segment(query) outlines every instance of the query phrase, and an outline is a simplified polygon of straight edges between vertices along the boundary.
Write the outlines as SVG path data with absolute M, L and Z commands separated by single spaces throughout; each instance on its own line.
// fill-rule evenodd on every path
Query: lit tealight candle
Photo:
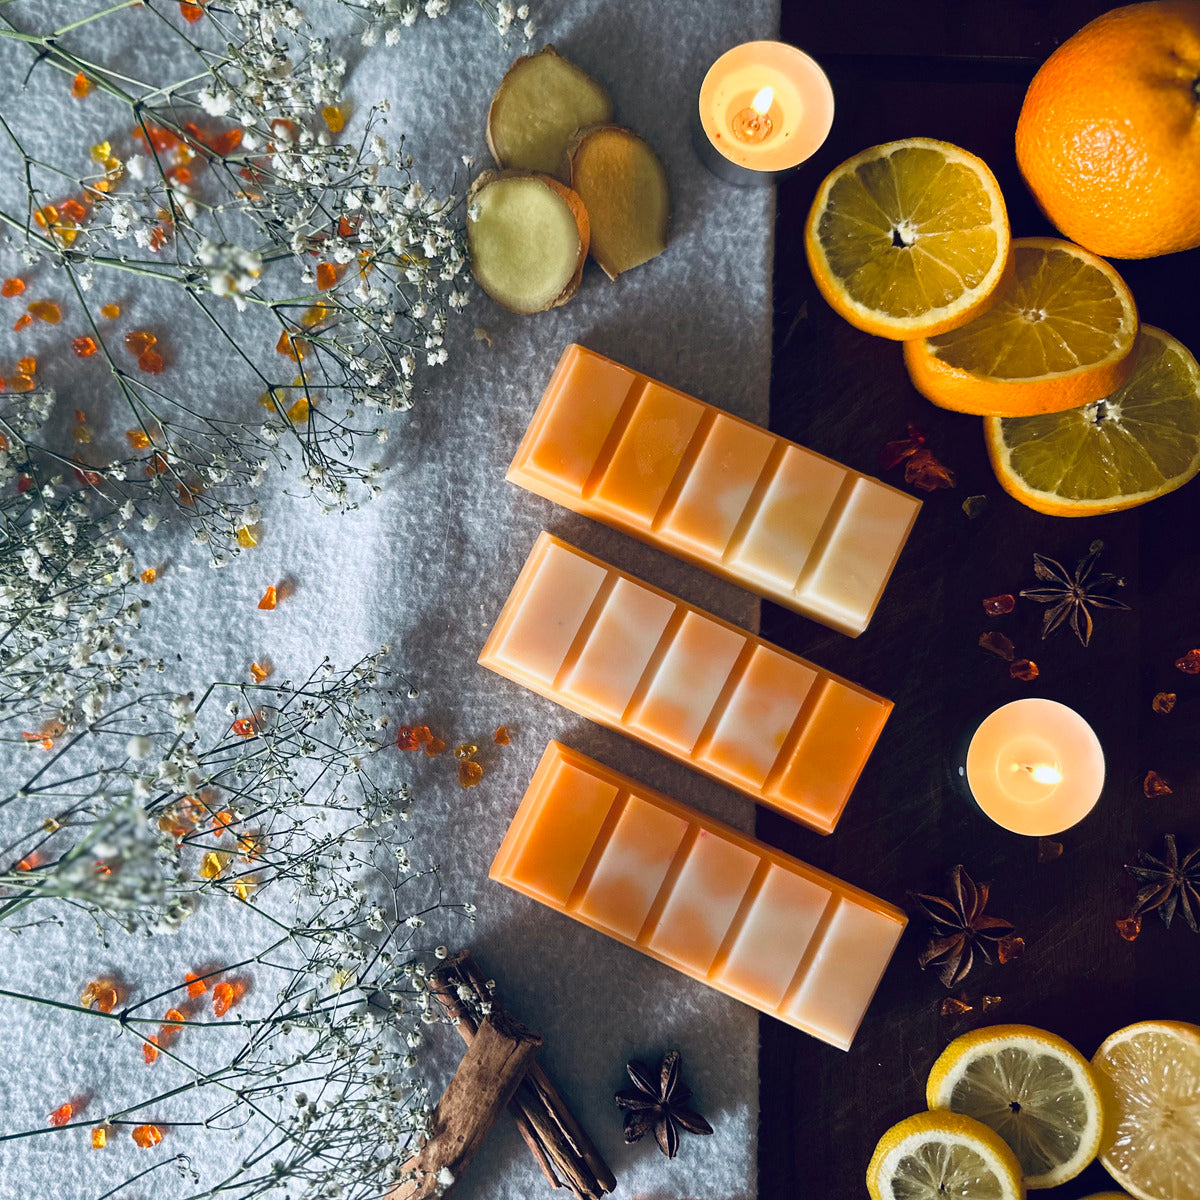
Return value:
M 1105 768 L 1102 748 L 1093 730 L 1079 714 L 1059 702 L 1029 697 L 1006 704 L 987 717 L 973 734 L 967 753 L 964 771 L 969 791 L 985 814 L 1005 829 L 1030 836 L 1049 836 L 1071 827 L 1089 813 L 1098 800 L 1104 781 Z
M 816 61 L 796 48 L 780 42 L 761 41 L 742 44 L 723 54 L 709 70 L 700 89 L 695 142 L 705 164 L 723 179 L 744 185 L 768 184 L 810 157 L 823 144 L 832 124 L 834 104 L 830 83 Z

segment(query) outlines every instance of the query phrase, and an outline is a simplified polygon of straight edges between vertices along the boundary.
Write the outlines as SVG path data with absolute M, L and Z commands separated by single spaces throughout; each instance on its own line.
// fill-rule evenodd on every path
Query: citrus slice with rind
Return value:
M 1159 328 L 1143 325 L 1132 356 L 1132 376 L 1108 397 L 1071 411 L 1027 417 L 986 418 L 985 430 L 989 453 L 997 479 L 1010 495 L 1035 511 L 1058 516 L 1090 516 L 1135 507 L 1177 489 L 1200 473 L 1200 366 L 1185 346 Z
M 1005 203 L 993 174 L 982 160 L 955 145 L 929 138 L 911 138 L 869 148 L 840 165 L 820 185 L 806 223 L 806 249 L 813 278 L 826 301 L 851 324 L 870 333 L 899 340 L 928 336 L 966 323 L 986 306 L 1005 272 L 1011 240 Z
M 1200 1027 L 1182 1022 L 1152 1021 L 1135 1024 L 1114 1033 L 1100 1046 L 1092 1063 L 1110 1100 L 1109 1128 L 1099 1158 L 1114 1180 L 1137 1200 L 1196 1200 L 1200 1195 Z
M 869 1163 L 866 1180 L 871 1200 L 942 1200 L 949 1195 L 964 1200 L 1020 1200 L 1025 1194 L 1019 1165 L 1011 1150 L 994 1132 L 976 1120 L 950 1112 L 924 1112 L 903 1120 L 883 1134 Z
M 977 1119 L 998 1134 L 1017 1156 L 1028 1189 L 1048 1188 L 1075 1178 L 1093 1161 L 1099 1150 L 1103 1132 L 1104 1105 L 1090 1064 L 1073 1046 L 1050 1032 L 1024 1025 L 1001 1025 L 978 1029 L 953 1040 L 932 1067 L 927 1084 L 927 1102 L 931 1109 L 945 1109 Z
M 1029 238 L 1012 242 L 1012 270 L 998 288 L 988 309 L 962 327 L 905 344 L 905 361 L 914 386 L 932 402 L 944 408 L 981 415 L 1022 416 L 1073 409 L 1111 394 L 1129 375 L 1139 319 L 1132 293 L 1112 265 L 1072 243 L 1057 239 Z

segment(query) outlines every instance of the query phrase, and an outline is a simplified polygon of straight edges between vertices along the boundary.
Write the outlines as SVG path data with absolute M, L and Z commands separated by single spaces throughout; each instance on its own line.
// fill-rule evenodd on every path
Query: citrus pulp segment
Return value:
M 906 343 L 904 353 L 911 380 L 920 392 L 940 407 L 981 415 L 1022 416 L 1075 408 L 1109 394 L 1127 378 L 1139 323 L 1132 293 L 1112 266 L 1078 246 L 1056 239 L 1030 238 L 1015 240 L 1012 253 L 1013 269 L 998 288 L 991 305 L 979 316 L 955 330 Z
M 1021 1200 L 1025 1193 L 1018 1162 L 1012 1152 L 994 1132 L 973 1119 L 950 1112 L 925 1112 L 912 1116 L 889 1129 L 879 1141 L 868 1167 L 867 1184 L 871 1200 L 942 1200 L 949 1195 L 964 1200 Z
M 836 168 L 820 185 L 806 224 L 806 251 L 815 282 L 829 304 L 850 323 L 870 333 L 896 339 L 920 337 L 950 329 L 965 322 L 986 306 L 1005 271 L 1011 242 L 1002 192 L 986 163 L 957 146 L 927 138 L 912 138 L 869 148 Z
M 1134 507 L 1178 488 L 1200 472 L 1200 366 L 1190 352 L 1168 333 L 1151 326 L 1143 326 L 1133 352 L 1131 378 L 1110 396 L 1071 411 L 1027 417 L 985 419 L 985 433 L 993 469 L 1004 490 L 1028 507 L 1053 516 L 1088 516 Z
M 1100 1156 L 1102 1163 L 1120 1186 L 1139 1200 L 1196 1200 L 1200 1195 L 1200 1027 L 1182 1022 L 1146 1022 L 1127 1027 L 1109 1036 L 1094 1056 L 1093 1065 L 1110 1095 L 1110 1124 Z
M 934 1064 L 927 1083 L 927 1101 L 931 1109 L 946 1109 L 974 1118 L 995 1131 L 1015 1153 L 1029 1189 L 1048 1188 L 1076 1177 L 1097 1156 L 1103 1131 L 1103 1104 L 1091 1067 L 1079 1052 L 1058 1036 L 1030 1026 L 1008 1025 L 978 1029 L 953 1041 Z

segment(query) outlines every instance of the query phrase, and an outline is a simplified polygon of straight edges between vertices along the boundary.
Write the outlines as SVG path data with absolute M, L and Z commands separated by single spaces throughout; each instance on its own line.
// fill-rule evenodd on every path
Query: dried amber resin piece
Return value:
M 238 999 L 236 988 L 229 982 L 225 981 L 217 984 L 213 990 L 212 1005 L 214 1013 L 219 1017 L 225 1015 Z
M 317 265 L 316 276 L 316 282 L 318 291 L 328 291 L 336 285 L 340 276 L 340 270 L 334 263 L 323 262 Z
M 121 314 L 121 309 L 119 305 L 115 303 L 108 303 L 101 306 L 100 311 L 101 316 L 108 320 L 116 320 Z
M 138 329 L 127 332 L 124 336 L 124 344 L 135 356 L 139 356 L 152 347 L 156 345 L 158 340 L 156 335 L 145 329 Z
M 988 1015 L 996 1009 L 1002 1002 L 1002 997 L 997 995 L 984 995 L 981 1000 L 981 1010 L 984 1015 Z
M 1037 844 L 1037 863 L 1044 863 L 1056 860 L 1061 857 L 1065 849 L 1061 842 L 1047 837 L 1040 837 Z
M 164 361 L 161 355 L 155 349 L 147 349 L 138 356 L 137 363 L 139 369 L 146 373 L 156 375 L 161 373 L 164 368 Z
M 1013 679 L 1029 682 L 1037 678 L 1040 673 L 1036 663 L 1027 659 L 1020 659 L 1010 663 L 1010 674 Z
M 259 544 L 258 539 L 258 526 L 243 526 L 238 528 L 236 535 L 237 542 L 241 548 L 255 548 Z
M 1164 715 L 1169 714 L 1174 708 L 1177 701 L 1177 694 L 1169 692 L 1158 692 L 1153 699 L 1152 704 L 1152 708 L 1154 712 Z
M 74 1111 L 73 1106 L 69 1101 L 61 1105 L 48 1115 L 48 1124 L 53 1127 L 61 1127 L 67 1124 L 70 1120 Z
M 1006 615 L 1012 612 L 1015 606 L 1015 597 L 1010 594 L 1002 594 L 986 598 L 982 601 L 983 609 L 988 616 L 997 616 Z
M 189 998 L 194 998 L 203 994 L 207 989 L 207 985 L 205 981 L 192 972 L 187 972 L 184 977 L 186 986 L 186 991 Z
M 199 876 L 203 879 L 209 880 L 217 878 L 224 870 L 231 856 L 227 852 L 209 851 L 202 858 L 198 870 Z
M 345 116 L 342 110 L 337 106 L 324 106 L 321 111 L 322 117 L 331 133 L 338 134 L 344 129 Z
M 17 277 L 9 277 L 4 280 L 0 287 L 0 296 L 7 298 L 11 298 L 21 295 L 25 290 L 26 286 L 23 280 Z
M 1200 674 L 1200 648 L 1190 650 L 1175 661 L 1175 667 L 1183 673 L 1191 675 Z
M 947 1018 L 960 1016 L 972 1011 L 974 1007 L 962 999 L 955 997 L 946 997 L 941 1002 L 939 1008 L 940 1015 Z
M 258 605 L 259 610 L 271 610 L 275 609 L 278 599 L 278 593 L 275 585 L 269 585 Z
M 269 663 L 260 663 L 254 660 L 250 665 L 249 671 L 252 678 L 255 683 L 261 683 L 265 681 L 271 673 L 272 669 Z
M 107 1144 L 107 1131 L 105 1127 L 97 1127 L 91 1130 L 91 1147 L 93 1150 L 106 1148 Z
M 441 739 L 437 737 L 431 737 L 424 745 L 425 754 L 429 757 L 435 757 L 444 752 L 447 747 L 446 743 Z
M 149 585 L 154 583 L 157 577 L 157 570 L 152 567 L 148 567 L 140 574 L 140 578 L 143 583 Z
M 17 362 L 18 370 L 22 373 L 28 375 L 34 375 L 37 368 L 37 361 L 36 357 L 30 356 L 24 356 Z
M 93 338 L 89 336 L 81 336 L 73 339 L 71 344 L 74 354 L 81 358 L 89 358 L 97 353 L 98 347 Z
M 1152 799 L 1171 794 L 1173 790 L 1166 780 L 1157 771 L 1149 770 L 1143 781 L 1143 791 L 1146 798 Z
M 22 314 L 13 325 L 13 330 L 18 332 L 24 329 L 33 323 L 33 318 L 28 312 Z
M 479 783 L 484 774 L 483 767 L 478 763 L 472 760 L 463 760 L 458 762 L 458 773 L 460 785 L 465 789 L 475 786 Z
M 978 642 L 980 647 L 1011 663 L 1015 656 L 1015 648 L 1013 642 L 1004 634 L 997 632 L 988 632 L 981 635 Z
M 85 98 L 91 92 L 91 84 L 83 72 L 79 70 L 73 78 L 71 86 L 71 93 L 74 98 L 79 99 Z
M 997 956 L 1000 964 L 1006 964 L 1020 957 L 1025 951 L 1025 940 L 1018 936 L 1011 935 L 1001 939 L 997 946 Z
M 478 752 L 478 748 L 475 744 L 463 743 L 454 748 L 454 757 L 460 761 L 472 759 Z
M 158 1035 L 149 1035 L 143 1043 L 142 1050 L 144 1061 L 147 1065 L 153 1064 L 156 1060 L 159 1054 L 159 1048 L 160 1041 Z
M 497 745 L 504 746 L 510 744 L 510 736 L 507 729 L 504 725 L 498 726 L 493 735 L 493 742 Z
M 1115 923 L 1118 932 L 1123 939 L 1129 942 L 1135 941 L 1140 934 L 1142 927 L 1142 917 L 1138 913 L 1124 918 L 1118 919 Z
M 101 1013 L 111 1013 L 117 1002 L 118 997 L 116 989 L 112 981 L 105 979 L 97 979 L 89 982 L 85 987 L 82 993 L 80 1002 L 82 1006 L 89 1009 L 93 1007 Z
M 41 300 L 30 302 L 27 309 L 28 314 L 37 319 L 50 324 L 59 324 L 62 315 L 60 306 L 55 301 Z
M 403 751 L 413 751 L 419 748 L 421 744 L 417 737 L 413 728 L 408 726 L 400 726 L 397 732 L 396 742 L 397 748 Z
M 140 1148 L 151 1148 L 161 1142 L 164 1135 L 158 1126 L 151 1124 L 146 1124 L 134 1128 L 131 1132 L 132 1141 Z

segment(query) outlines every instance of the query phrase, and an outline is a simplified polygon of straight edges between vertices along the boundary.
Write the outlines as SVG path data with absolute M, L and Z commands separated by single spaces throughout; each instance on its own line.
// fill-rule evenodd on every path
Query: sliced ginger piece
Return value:
M 511 311 L 524 314 L 540 312 L 567 302 L 577 292 L 589 246 L 589 215 L 576 193 L 548 175 L 530 173 L 485 171 L 475 181 L 468 196 L 467 240 L 472 273 L 483 290 L 495 301 Z
M 540 52 L 517 59 L 505 74 L 493 98 L 487 120 L 487 143 L 498 167 L 552 174 L 565 183 L 569 180 L 567 150 L 574 135 L 585 126 L 606 123 L 612 120 L 612 103 L 604 88 L 572 62 L 558 54 L 551 45 Z
M 657 256 L 666 248 L 670 214 L 669 186 L 664 166 L 650 146 L 630 130 L 608 124 L 581 131 L 570 150 L 571 182 L 587 209 L 591 227 L 591 255 L 611 279 Z

